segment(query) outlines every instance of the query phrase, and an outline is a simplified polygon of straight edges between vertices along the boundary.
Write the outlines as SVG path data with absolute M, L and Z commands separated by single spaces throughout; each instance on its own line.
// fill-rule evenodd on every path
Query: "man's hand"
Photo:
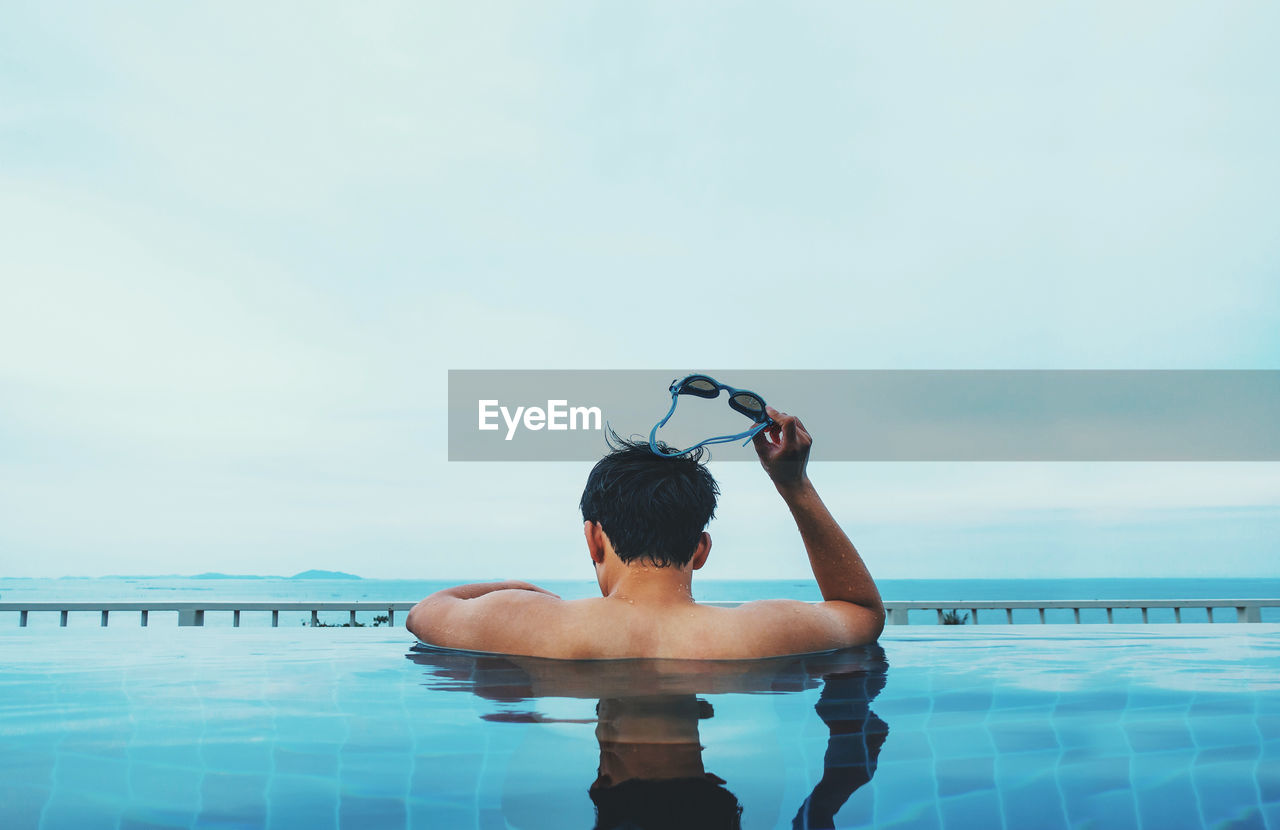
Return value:
M 517 580 L 504 580 L 494 582 L 466 584 L 443 590 L 432 596 L 445 596 L 465 600 L 475 599 L 493 592 L 503 590 L 522 590 L 546 594 L 558 598 L 560 596 L 548 590 L 525 581 Z
M 560 596 L 548 590 L 521 580 L 504 580 L 492 582 L 466 584 L 440 590 L 420 602 L 410 613 L 411 618 L 417 610 L 440 606 L 452 601 L 465 601 L 474 600 L 499 591 L 516 590 L 544 594 L 560 600 Z
M 753 442 L 762 466 L 776 486 L 781 489 L 801 484 L 806 480 L 806 470 L 812 439 L 798 418 L 779 411 L 771 406 L 766 406 L 766 412 L 773 419 L 774 423 L 754 436 Z

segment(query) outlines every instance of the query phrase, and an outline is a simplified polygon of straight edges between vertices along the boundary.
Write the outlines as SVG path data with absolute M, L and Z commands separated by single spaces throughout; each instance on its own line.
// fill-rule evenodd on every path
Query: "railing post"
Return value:
M 1256 606 L 1245 606 L 1243 607 L 1237 607 L 1237 621 L 1243 623 L 1261 623 L 1260 607 Z
M 394 626 L 395 622 L 395 613 L 393 608 L 388 608 L 388 626 Z
M 940 608 L 936 610 L 937 618 L 937 624 L 942 625 L 944 621 L 944 615 L 943 610 Z
M 1142 623 L 1147 624 L 1148 622 L 1148 609 L 1144 606 L 1141 610 Z
M 318 611 L 312 608 L 311 613 L 310 627 L 317 627 L 319 624 L 318 615 Z
M 1213 613 L 1213 607 L 1206 607 L 1206 610 L 1209 624 L 1214 622 Z
M 1045 618 L 1045 610 L 1043 607 L 1038 609 L 1039 615 L 1039 622 L 1044 625 L 1046 621 Z
M 233 627 L 240 627 L 240 620 L 241 612 L 238 608 L 233 611 Z
M 1074 621 L 1076 624 L 1080 624 L 1080 610 L 1078 607 L 1073 609 L 1074 617 Z
M 105 609 L 101 611 L 101 621 L 100 623 L 101 627 L 108 627 L 108 617 L 109 611 Z
M 353 608 L 349 613 L 349 622 L 351 627 L 355 627 L 356 621 L 356 612 Z
M 60 627 L 66 627 L 68 623 L 68 611 L 62 610 L 60 613 Z
M 24 609 L 20 611 L 20 615 L 19 622 L 20 627 L 28 627 L 28 611 Z
M 148 627 L 148 610 L 145 609 L 140 612 L 140 623 L 141 627 Z
M 1008 608 L 1004 610 L 1006 610 L 1007 620 L 1008 624 L 1012 624 L 1013 622 L 1012 608 Z
M 1106 610 L 1107 620 L 1108 624 L 1114 624 L 1113 613 L 1113 608 L 1109 607 Z
M 1181 608 L 1177 606 L 1174 606 L 1175 623 L 1181 623 Z
M 272 627 L 278 627 L 279 615 L 279 610 L 272 610 L 272 621 L 271 623 Z

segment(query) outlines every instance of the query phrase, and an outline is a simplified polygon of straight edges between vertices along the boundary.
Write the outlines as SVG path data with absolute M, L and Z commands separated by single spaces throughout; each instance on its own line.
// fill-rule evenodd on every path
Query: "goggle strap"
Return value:
M 718 436 L 704 440 L 686 449 L 673 453 L 660 453 L 655 450 L 654 432 L 651 432 L 650 447 L 655 453 L 667 457 L 677 457 L 688 453 L 702 446 L 712 444 L 725 443 L 746 437 L 742 446 L 746 446 L 755 436 L 773 421 L 769 420 L 758 424 L 746 431 L 739 434 Z

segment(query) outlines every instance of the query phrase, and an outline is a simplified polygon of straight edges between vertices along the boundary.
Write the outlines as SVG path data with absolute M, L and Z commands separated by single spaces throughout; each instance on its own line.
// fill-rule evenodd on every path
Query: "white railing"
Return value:
M 60 625 L 66 627 L 70 613 L 92 612 L 100 614 L 100 625 L 106 627 L 112 613 L 137 612 L 142 626 L 148 626 L 149 611 L 177 611 L 179 626 L 204 626 L 206 612 L 231 612 L 233 626 L 240 626 L 241 612 L 271 612 L 271 626 L 278 627 L 280 611 L 309 612 L 310 626 L 321 626 L 319 612 L 347 612 L 349 624 L 357 624 L 357 612 L 386 616 L 388 625 L 395 625 L 397 612 L 407 612 L 416 603 L 366 601 L 338 602 L 274 601 L 195 601 L 165 602 L 125 602 L 0 602 L 0 612 L 18 612 L 18 626 L 27 627 L 30 612 L 56 612 L 60 614 Z M 949 612 L 964 612 L 972 617 L 971 624 L 980 624 L 979 612 L 986 611 L 988 620 L 992 613 L 1002 611 L 1005 623 L 1012 624 L 1015 610 L 1037 610 L 1039 624 L 1046 624 L 1046 611 L 1068 609 L 1072 611 L 1072 623 L 1081 623 L 1081 609 L 1105 609 L 1107 623 L 1114 623 L 1114 609 L 1140 609 L 1142 623 L 1148 623 L 1149 609 L 1173 609 L 1175 623 L 1182 623 L 1182 611 L 1205 609 L 1209 622 L 1226 622 L 1214 617 L 1214 609 L 1235 609 L 1235 623 L 1259 623 L 1263 608 L 1280 608 L 1280 599 L 1116 599 L 1110 600 L 914 601 L 891 601 L 885 603 L 888 625 L 908 625 L 910 611 L 934 613 L 939 624 Z M 736 601 L 712 601 L 704 604 L 729 607 L 742 604 Z
M 908 625 L 909 611 L 934 611 L 938 623 L 942 623 L 947 612 L 966 612 L 972 615 L 972 624 L 980 624 L 979 611 L 1003 611 L 1005 624 L 1012 624 L 1014 610 L 1036 610 L 1040 624 L 1046 624 L 1046 610 L 1072 610 L 1072 623 L 1081 623 L 1081 609 L 1105 609 L 1107 623 L 1114 623 L 1114 609 L 1141 609 L 1141 623 L 1149 623 L 1149 609 L 1173 609 L 1175 623 L 1182 623 L 1182 611 L 1192 609 L 1205 609 L 1209 622 L 1219 622 L 1214 617 L 1214 609 L 1235 609 L 1235 621 L 1242 623 L 1261 623 L 1261 608 L 1280 607 L 1280 599 L 1112 599 L 1108 600 L 996 601 L 901 601 L 885 603 L 889 625 Z
M 177 611 L 179 626 L 203 626 L 206 612 L 232 612 L 232 626 L 240 627 L 241 611 L 271 611 L 271 627 L 278 627 L 280 611 L 310 611 L 310 626 L 320 626 L 319 611 L 348 611 L 350 623 L 355 624 L 357 612 L 386 614 L 389 625 L 395 625 L 396 611 L 406 611 L 413 607 L 416 602 L 389 602 L 367 601 L 336 602 L 274 601 L 186 601 L 172 602 L 131 601 L 127 602 L 60 602 L 0 603 L 0 611 L 17 611 L 19 615 L 19 626 L 28 626 L 29 612 L 59 612 L 61 626 L 66 627 L 70 612 L 96 612 L 100 614 L 100 626 L 108 626 L 109 615 L 114 612 L 139 612 L 141 626 L 148 626 L 150 611 Z

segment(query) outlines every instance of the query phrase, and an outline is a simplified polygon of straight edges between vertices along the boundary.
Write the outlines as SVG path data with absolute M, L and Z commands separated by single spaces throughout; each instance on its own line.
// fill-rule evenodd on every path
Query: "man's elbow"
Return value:
M 868 609 L 872 612 L 871 625 L 869 629 L 869 642 L 875 642 L 882 634 L 886 624 L 886 611 L 883 604 L 878 604 L 874 607 Z
M 432 615 L 431 596 L 412 606 L 406 617 L 405 625 L 408 631 L 425 642 L 429 642 L 430 630 L 430 619 Z
M 862 645 L 876 641 L 882 633 L 886 624 L 886 611 L 882 602 L 878 601 L 872 603 L 857 603 L 860 612 L 855 634 L 856 642 L 852 645 Z
M 886 621 L 885 611 L 882 604 L 869 602 L 865 603 L 842 600 L 832 600 L 824 602 L 824 607 L 835 616 L 836 623 L 830 634 L 837 643 L 834 647 L 840 648 L 864 645 L 876 641 L 882 632 Z

